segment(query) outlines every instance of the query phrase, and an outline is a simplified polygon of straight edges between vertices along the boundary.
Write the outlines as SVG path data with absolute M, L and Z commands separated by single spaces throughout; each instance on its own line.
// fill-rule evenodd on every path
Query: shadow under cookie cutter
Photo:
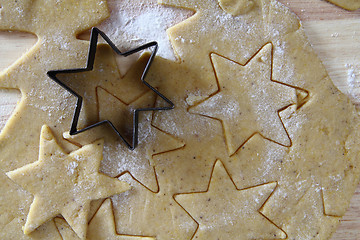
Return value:
M 94 27 L 91 31 L 89 51 L 88 54 L 87 64 L 85 68 L 81 68 L 57 70 L 52 70 L 47 72 L 47 75 L 58 84 L 77 98 L 77 101 L 72 123 L 69 133 L 71 135 L 75 135 L 104 124 L 108 124 L 116 133 L 130 150 L 134 150 L 138 143 L 138 114 L 143 111 L 147 111 L 170 110 L 174 108 L 174 104 L 157 90 L 145 81 L 146 76 L 158 50 L 158 42 L 150 42 L 134 49 L 122 53 L 106 35 L 105 33 Z M 80 113 L 82 106 L 83 97 L 77 93 L 57 78 L 57 74 L 68 74 L 89 71 L 93 70 L 99 34 L 114 51 L 117 54 L 125 57 L 149 48 L 154 47 L 154 48 L 146 65 L 141 77 L 141 81 L 156 94 L 170 105 L 167 107 L 156 107 L 135 109 L 133 117 L 133 127 L 132 142 L 130 143 L 126 140 L 113 124 L 110 120 L 103 120 L 86 127 L 78 130 L 77 127 Z

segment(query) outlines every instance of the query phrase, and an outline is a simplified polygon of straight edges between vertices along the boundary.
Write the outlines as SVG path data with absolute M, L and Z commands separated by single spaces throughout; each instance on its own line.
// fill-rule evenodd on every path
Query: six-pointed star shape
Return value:
M 217 93 L 190 109 L 191 112 L 218 119 L 222 122 L 228 147 L 229 154 L 232 155 L 251 137 L 255 134 L 259 133 L 266 138 L 286 146 L 290 146 L 291 142 L 280 118 L 278 112 L 290 105 L 296 103 L 296 89 L 272 80 L 272 44 L 267 44 L 243 66 L 238 63 L 213 53 L 211 57 L 219 84 L 219 89 Z
M 48 71 L 47 75 L 62 87 L 68 91 L 77 98 L 77 101 L 72 124 L 70 130 L 70 135 L 77 134 L 98 126 L 104 124 L 109 124 L 112 128 L 127 146 L 129 149 L 133 150 L 137 146 L 138 140 L 138 113 L 142 111 L 169 110 L 174 108 L 174 104 L 157 90 L 145 81 L 146 76 L 153 61 L 155 57 L 159 45 L 155 42 L 151 42 L 134 49 L 128 51 L 123 53 L 117 48 L 114 44 L 103 32 L 96 28 L 92 28 L 90 39 L 90 44 L 88 56 L 87 66 L 84 68 L 57 70 Z M 117 54 L 125 57 L 149 48 L 153 47 L 154 48 L 146 66 L 141 77 L 141 81 L 150 89 L 160 97 L 166 102 L 168 103 L 168 106 L 162 107 L 158 107 L 135 109 L 134 112 L 132 137 L 132 141 L 130 144 L 117 129 L 110 120 L 104 120 L 91 125 L 79 130 L 77 128 L 79 118 L 82 104 L 82 96 L 81 96 L 57 78 L 57 74 L 70 74 L 82 72 L 89 71 L 93 70 L 97 46 L 98 38 L 99 34 L 105 41 L 115 52 Z
M 238 189 L 227 172 L 221 161 L 216 161 L 207 192 L 188 193 L 175 195 L 175 199 L 192 217 L 199 225 L 192 239 L 258 239 L 282 239 L 286 238 L 286 234 L 258 211 L 267 200 L 274 190 L 277 184 L 274 182 L 258 186 L 240 190 Z
M 87 230 L 87 219 L 90 208 L 90 201 L 96 199 L 105 198 L 128 190 L 129 186 L 127 183 L 117 180 L 99 172 L 100 163 L 102 159 L 103 140 L 99 140 L 68 154 L 63 151 L 56 141 L 49 127 L 44 125 L 41 132 L 40 143 L 39 160 L 15 170 L 7 173 L 8 177 L 20 185 L 35 196 L 31 205 L 24 228 L 24 233 L 28 234 L 44 223 L 60 214 L 64 217 L 69 224 L 81 239 L 85 239 Z

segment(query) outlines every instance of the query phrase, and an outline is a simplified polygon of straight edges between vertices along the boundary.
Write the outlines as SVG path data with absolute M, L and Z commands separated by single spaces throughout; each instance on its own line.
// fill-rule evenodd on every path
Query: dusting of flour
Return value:
M 166 32 L 168 28 L 184 20 L 192 15 L 192 11 L 167 7 L 157 4 L 157 2 L 153 0 L 120 1 L 110 0 L 108 3 L 111 13 L 110 18 L 98 26 L 98 27 L 108 35 L 121 50 L 127 50 L 152 41 L 157 41 L 159 45 L 158 55 L 164 58 L 172 60 L 176 60 L 173 49 Z

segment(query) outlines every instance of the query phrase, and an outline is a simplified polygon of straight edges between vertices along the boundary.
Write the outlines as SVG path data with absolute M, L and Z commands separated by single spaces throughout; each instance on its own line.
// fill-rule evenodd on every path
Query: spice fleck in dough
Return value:
M 105 1 L 90 0 L 74 1 L 14 1 L 2 3 L 0 28 L 33 32 L 39 37 L 38 43 L 24 56 L 0 75 L 0 88 L 20 88 L 23 98 L 0 135 L 0 167 L 3 172 L 13 172 L 36 163 L 38 157 L 40 129 L 47 124 L 55 136 L 64 136 L 56 143 L 64 149 L 64 154 L 79 151 L 98 139 L 104 139 L 103 159 L 100 168 L 102 173 L 130 184 L 131 190 L 113 196 L 102 204 L 101 200 L 92 202 L 88 216 L 94 216 L 87 227 L 89 238 L 98 234 L 114 237 L 128 237 L 184 240 L 211 235 L 231 239 L 255 235 L 272 239 L 328 239 L 335 230 L 340 217 L 344 215 L 352 195 L 359 181 L 359 147 L 355 144 L 359 138 L 359 120 L 355 109 L 346 96 L 336 89 L 323 66 L 311 48 L 297 17 L 275 0 L 208 0 L 160 0 L 157 9 L 185 9 L 195 12 L 190 17 L 166 30 L 175 55 L 162 54 L 169 58 L 155 57 L 146 80 L 176 104 L 175 110 L 140 114 L 139 136 L 142 140 L 134 151 L 129 151 L 105 125 L 75 136 L 67 134 L 71 121 L 75 99 L 46 76 L 46 71 L 86 66 L 88 42 L 76 39 L 76 35 L 107 18 L 109 14 Z M 125 123 L 132 119 L 129 110 L 142 104 L 154 106 L 163 104 L 142 88 L 139 79 L 146 54 L 130 65 L 124 73 L 119 70 L 113 54 L 107 46 L 99 45 L 94 69 L 88 73 L 63 76 L 63 80 L 84 94 L 86 99 L 79 123 L 82 127 L 104 118 L 121 118 Z M 29 237 L 40 239 L 47 234 L 48 239 L 67 238 L 84 234 L 85 230 L 79 231 L 76 225 L 55 217 L 26 236 L 21 230 L 33 202 L 32 195 L 22 189 L 4 174 L 0 174 L 6 184 L 3 185 L 0 222 L 7 235 Z M 224 207 L 231 220 L 227 222 L 203 204 L 194 208 L 205 195 L 214 192 L 228 200 L 214 198 L 216 206 Z M 230 99 L 250 114 L 235 119 Z M 262 76 L 252 89 L 242 89 L 240 84 L 249 85 L 254 76 Z M 120 31 L 111 33 L 111 38 L 128 42 Z M 148 3 L 139 0 L 123 2 L 129 7 Z M 100 234 L 92 221 L 105 221 Z M 217 94 L 221 94 L 227 103 L 215 102 Z M 135 11 L 129 19 L 138 19 L 143 13 Z M 242 209 L 253 213 L 238 219 Z M 224 82 L 231 82 L 231 89 L 223 91 Z M 214 100 L 214 107 L 205 109 L 204 104 Z M 245 229 L 249 235 L 241 235 L 240 229 Z M 231 224 L 241 224 L 241 228 L 233 228 Z M 154 22 L 140 21 L 145 26 Z M 114 110 L 105 106 L 118 106 Z M 59 231 L 54 232 L 54 222 Z M 146 42 L 154 39 L 138 39 Z

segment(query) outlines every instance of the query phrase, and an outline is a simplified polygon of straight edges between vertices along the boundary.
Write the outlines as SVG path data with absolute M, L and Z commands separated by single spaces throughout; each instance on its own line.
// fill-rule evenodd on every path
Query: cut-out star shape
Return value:
M 296 89 L 272 80 L 272 44 L 267 44 L 243 66 L 243 65 L 213 53 L 211 57 L 218 81 L 218 92 L 191 108 L 190 109 L 191 113 L 196 113 L 220 120 L 223 124 L 229 155 L 233 155 L 250 137 L 257 133 L 268 139 L 286 146 L 291 146 L 291 141 L 279 116 L 278 112 L 290 105 L 296 103 Z
M 158 50 L 158 44 L 155 42 L 151 42 L 125 52 L 121 52 L 107 36 L 103 32 L 96 28 L 93 28 L 91 32 L 90 41 L 90 46 L 88 56 L 87 65 L 85 68 L 81 68 L 57 70 L 52 70 L 47 72 L 48 76 L 66 90 L 77 98 L 77 101 L 72 123 L 70 129 L 70 135 L 81 133 L 85 131 L 104 124 L 108 124 L 116 133 L 128 148 L 132 150 L 137 146 L 138 140 L 138 116 L 139 112 L 147 111 L 166 110 L 174 109 L 173 103 L 148 83 L 145 80 L 146 76 Z M 144 108 L 134 109 L 134 113 L 132 132 L 132 138 L 131 142 L 127 141 L 122 132 L 119 132 L 112 122 L 108 120 L 104 120 L 99 122 L 94 123 L 79 130 L 77 128 L 82 106 L 83 97 L 63 82 L 56 76 L 59 74 L 70 74 L 93 71 L 96 54 L 99 35 L 103 38 L 108 45 L 113 49 L 116 54 L 125 57 L 142 51 L 149 48 L 154 48 L 143 71 L 141 77 L 142 83 L 166 102 L 169 106 L 164 106 L 149 108 Z
M 99 172 L 100 163 L 102 159 L 103 145 L 103 139 L 90 144 L 68 154 L 58 145 L 49 127 L 44 125 L 41 132 L 40 143 L 39 160 L 35 162 L 15 170 L 7 173 L 8 177 L 34 195 L 34 199 L 31 205 L 24 228 L 24 233 L 28 234 L 49 220 L 61 214 L 81 239 L 85 239 L 87 230 L 87 219 L 90 208 L 90 204 L 91 200 L 108 197 L 125 191 L 129 189 L 129 184 L 117 180 Z
M 198 223 L 198 227 L 192 239 L 282 239 L 286 238 L 286 233 L 280 229 L 267 218 L 258 211 L 271 195 L 277 184 L 274 182 L 250 188 L 239 190 L 234 183 L 221 162 L 217 161 L 214 167 L 207 192 L 202 192 L 188 193 L 175 195 L 175 199 L 192 217 Z

